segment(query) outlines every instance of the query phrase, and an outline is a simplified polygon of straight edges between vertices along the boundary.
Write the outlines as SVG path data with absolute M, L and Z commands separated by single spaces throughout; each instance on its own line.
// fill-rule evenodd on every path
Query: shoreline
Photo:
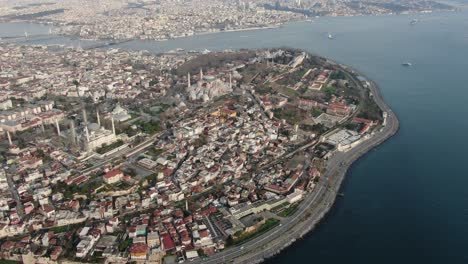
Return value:
M 266 258 L 260 259 L 253 262 L 256 263 L 260 263 L 273 258 L 284 250 L 288 248 L 293 245 L 293 243 L 307 235 L 312 234 L 312 233 L 318 224 L 322 223 L 325 218 L 332 209 L 335 204 L 339 191 L 342 187 L 347 174 L 352 165 L 354 164 L 372 150 L 389 140 L 398 133 L 399 128 L 400 128 L 398 119 L 392 111 L 392 118 L 396 121 L 396 125 L 391 128 L 390 133 L 386 137 L 381 140 L 379 140 L 373 144 L 368 146 L 365 150 L 361 152 L 357 152 L 353 158 L 348 161 L 345 167 L 344 167 L 338 172 L 336 188 L 331 203 L 327 203 L 327 207 L 323 211 L 318 220 L 319 221 L 312 221 L 307 229 L 300 233 L 300 236 L 288 245 L 286 245 L 276 253 Z M 369 80 L 371 89 L 375 97 L 376 95 L 383 100 L 382 96 L 378 87 L 373 81 Z M 391 110 L 385 102 L 386 109 Z M 353 152 L 353 149 L 349 150 Z M 372 138 L 368 139 L 371 140 Z
M 306 222 L 313 220 L 308 224 L 308 227 L 302 226 L 306 228 L 300 233 L 300 227 L 296 227 L 292 232 L 297 232 L 300 234 L 289 243 L 285 245 L 272 254 L 257 258 L 255 256 L 248 261 L 252 263 L 261 263 L 267 260 L 270 260 L 283 251 L 291 246 L 298 240 L 311 233 L 315 229 L 318 224 L 322 223 L 335 204 L 339 191 L 342 187 L 345 178 L 351 166 L 373 149 L 379 146 L 396 135 L 399 129 L 399 121 L 397 117 L 383 99 L 381 92 L 376 83 L 366 77 L 370 84 L 369 88 L 373 94 L 376 102 L 383 111 L 387 110 L 387 112 L 392 114 L 387 118 L 392 118 L 396 125 L 389 126 L 388 134 L 379 141 L 378 137 L 376 142 L 370 142 L 371 144 L 365 147 L 363 151 L 359 151 L 355 152 L 351 159 L 348 159 L 345 166 L 339 169 L 336 176 L 336 180 L 333 185 L 333 191 L 329 195 L 331 199 L 330 202 L 325 203 L 325 207 L 319 215 L 318 219 L 310 219 L 312 216 L 303 221 Z M 347 67 L 353 72 L 357 73 L 362 76 L 364 76 L 354 69 Z M 369 143 L 368 141 L 374 139 L 371 138 L 361 143 L 364 144 Z M 327 171 L 327 174 L 333 174 L 334 171 Z M 353 147 L 349 152 L 356 151 Z M 384 133 L 384 131 L 378 133 Z M 388 127 L 387 125 L 384 129 Z M 360 146 L 359 144 L 356 148 Z
M 341 189 L 345 178 L 351 166 L 373 149 L 379 146 L 396 135 L 399 129 L 399 122 L 397 117 L 392 113 L 391 119 L 392 117 L 396 125 L 390 127 L 389 134 L 380 140 L 378 140 L 369 145 L 362 151 L 355 152 L 351 159 L 347 160 L 347 164 L 338 171 L 336 176 L 336 180 L 333 185 L 333 191 L 329 195 L 330 201 L 324 204 L 325 206 L 317 219 L 310 219 L 312 216 L 303 221 L 305 222 L 312 221 L 303 225 L 293 228 L 292 232 L 298 232 L 297 237 L 292 239 L 290 244 L 284 244 L 283 248 L 278 248 L 277 251 L 261 257 L 256 256 L 257 254 L 251 258 L 240 261 L 248 261 L 251 263 L 261 263 L 267 260 L 270 260 L 280 253 L 294 244 L 298 240 L 311 233 L 315 229 L 318 224 L 322 223 L 324 219 L 333 207 L 335 205 L 336 199 L 340 189 Z M 385 103 L 378 87 L 376 83 L 368 79 L 371 84 L 369 89 L 371 90 L 375 97 L 377 96 L 381 101 L 382 106 L 376 100 L 380 107 L 384 106 L 388 110 L 392 111 L 386 103 Z M 369 143 L 368 140 L 373 140 L 371 138 L 361 143 L 364 144 Z M 333 174 L 334 171 L 327 171 L 327 174 Z M 353 148 L 348 152 L 353 152 Z M 353 69 L 354 72 L 358 73 L 358 72 Z
M 250 31 L 263 30 L 274 29 L 279 28 L 284 25 L 282 24 L 278 25 L 275 25 L 259 27 L 250 27 L 246 28 L 234 29 L 218 31 L 207 31 L 203 32 L 195 33 L 194 34 L 189 36 L 184 36 L 171 38 L 168 40 L 172 39 L 185 38 L 197 36 L 207 35 L 223 33 L 238 32 Z M 147 39 L 150 40 L 152 39 Z
M 322 223 L 324 219 L 333 207 L 344 180 L 351 166 L 370 151 L 396 135 L 399 129 L 399 120 L 384 100 L 380 90 L 377 84 L 352 68 L 338 63 L 337 66 L 348 72 L 363 76 L 370 84 L 368 88 L 373 95 L 374 100 L 381 110 L 388 113 L 387 122 L 386 126 L 380 131 L 374 133 L 371 137 L 347 152 L 335 152 L 332 157 L 328 160 L 327 169 L 319 182 L 313 192 L 307 194 L 304 199 L 300 204 L 296 213 L 291 216 L 288 222 L 256 238 L 229 249 L 220 252 L 214 255 L 210 258 L 194 261 L 194 263 L 223 263 L 227 262 L 238 263 L 261 263 L 265 261 L 270 260 L 314 230 L 318 224 Z

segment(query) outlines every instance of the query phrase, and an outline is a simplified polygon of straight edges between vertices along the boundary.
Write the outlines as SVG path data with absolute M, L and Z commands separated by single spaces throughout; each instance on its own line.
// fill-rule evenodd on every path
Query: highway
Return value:
M 242 244 L 222 251 L 208 258 L 194 261 L 192 263 L 257 263 L 276 254 L 281 250 L 303 236 L 313 228 L 325 215 L 329 211 L 333 204 L 339 189 L 349 167 L 353 162 L 373 148 L 379 145 L 392 136 L 399 130 L 399 122 L 396 116 L 384 101 L 375 83 L 371 82 L 370 89 L 374 96 L 375 101 L 383 111 L 388 112 L 387 124 L 381 131 L 377 132 L 371 137 L 347 152 L 337 152 L 329 159 L 326 171 L 312 192 L 306 195 L 305 199 L 301 202 L 296 212 L 290 217 L 283 220 L 280 226 L 275 227 L 274 229 Z

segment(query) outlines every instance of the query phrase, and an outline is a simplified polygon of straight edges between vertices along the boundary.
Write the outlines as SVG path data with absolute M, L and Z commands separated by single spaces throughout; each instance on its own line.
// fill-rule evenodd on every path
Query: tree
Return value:
M 153 86 L 158 83 L 158 80 L 156 79 L 152 79 L 149 83 L 150 86 Z
M 313 108 L 312 111 L 312 113 L 311 113 L 313 117 L 317 117 L 321 115 L 323 112 L 321 109 L 317 108 Z
M 331 86 L 327 87 L 322 91 L 326 94 L 327 100 L 328 101 L 332 96 L 332 95 L 336 94 L 336 88 Z
M 230 234 L 226 240 L 226 246 L 229 246 L 234 245 L 235 242 L 232 236 Z

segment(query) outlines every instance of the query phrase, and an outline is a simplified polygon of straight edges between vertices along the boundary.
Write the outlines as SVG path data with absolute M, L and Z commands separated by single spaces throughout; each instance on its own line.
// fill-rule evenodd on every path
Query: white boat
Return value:
M 329 33 L 328 35 L 328 39 L 334 39 L 334 36 L 333 35 Z

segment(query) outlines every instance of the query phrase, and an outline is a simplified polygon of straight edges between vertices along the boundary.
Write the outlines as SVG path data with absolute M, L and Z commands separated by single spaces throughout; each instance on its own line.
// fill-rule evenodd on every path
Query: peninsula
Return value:
M 130 52 L 113 49 L 72 49 L 59 46 L 21 46 L 13 44 L 0 44 L 1 59 L 0 86 L 0 128 L 2 132 L 0 181 L 1 235 L 0 256 L 4 259 L 29 263 L 68 260 L 87 262 L 136 262 L 167 263 L 190 261 L 194 263 L 256 263 L 274 255 L 311 230 L 331 208 L 349 166 L 361 156 L 396 133 L 398 129 L 398 119 L 385 103 L 375 83 L 349 67 L 299 50 L 283 48 L 216 52 L 203 54 L 180 50 L 165 54 L 152 55 L 145 52 Z

